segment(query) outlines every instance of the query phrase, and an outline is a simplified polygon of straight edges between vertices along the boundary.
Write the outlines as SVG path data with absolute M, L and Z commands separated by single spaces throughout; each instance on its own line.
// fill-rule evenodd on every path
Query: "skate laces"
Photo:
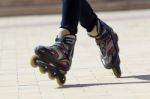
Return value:
M 61 38 L 59 38 L 57 37 L 55 41 L 57 42 L 52 46 L 49 48 L 56 51 L 54 52 L 58 52 L 58 53 L 63 55 L 62 59 L 63 58 L 67 58 L 66 57 L 70 56 L 70 54 L 73 49 L 74 43 L 75 45 L 76 37 L 73 35 L 69 35 L 65 36 Z

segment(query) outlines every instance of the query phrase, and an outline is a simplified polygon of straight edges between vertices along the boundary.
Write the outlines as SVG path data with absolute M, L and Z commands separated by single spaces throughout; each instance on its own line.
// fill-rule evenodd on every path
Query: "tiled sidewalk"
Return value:
M 67 76 L 67 82 L 63 88 L 58 88 L 56 81 L 49 80 L 46 74 L 44 75 L 39 73 L 38 68 L 35 69 L 30 66 L 30 59 L 33 54 L 33 50 L 35 46 L 40 45 L 48 45 L 53 44 L 58 31 L 59 23 L 60 19 L 60 15 L 31 16 L 23 17 L 16 17 L 0 18 L 0 98 L 3 99 L 149 99 L 150 95 L 150 53 L 150 14 L 150 10 L 143 10 L 139 11 L 112 12 L 97 13 L 98 15 L 115 29 L 119 36 L 120 54 L 121 58 L 122 78 L 118 79 L 114 77 L 111 70 L 105 70 L 100 61 L 99 51 L 93 39 L 89 38 L 86 34 L 85 30 L 79 26 L 78 40 L 76 45 L 74 58 L 71 70 Z

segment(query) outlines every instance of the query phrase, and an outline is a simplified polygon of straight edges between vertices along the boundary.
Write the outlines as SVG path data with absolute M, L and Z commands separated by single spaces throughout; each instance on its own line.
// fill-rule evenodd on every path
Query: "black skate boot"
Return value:
M 35 50 L 35 52 L 36 56 L 34 56 L 31 62 L 31 64 L 33 67 L 38 66 L 40 67 L 40 71 L 43 73 L 48 72 L 49 78 L 52 79 L 56 78 L 59 85 L 62 86 L 65 82 L 66 78 L 65 76 L 67 72 L 70 68 L 72 61 L 72 60 L 74 49 L 75 44 L 76 40 L 76 36 L 74 35 L 70 35 L 69 31 L 65 29 L 63 29 L 62 34 L 64 34 L 59 37 L 57 35 L 56 41 L 55 39 L 55 44 L 51 46 L 47 47 L 43 46 L 38 46 Z
M 101 53 L 101 59 L 102 63 L 106 69 L 112 69 L 115 76 L 118 78 L 121 76 L 120 62 L 119 53 L 118 41 L 118 37 L 116 33 L 115 34 L 112 28 L 111 28 L 106 24 L 102 21 L 98 19 L 98 21 L 96 25 L 91 32 L 88 32 L 88 35 L 95 38 L 96 42 L 100 49 Z

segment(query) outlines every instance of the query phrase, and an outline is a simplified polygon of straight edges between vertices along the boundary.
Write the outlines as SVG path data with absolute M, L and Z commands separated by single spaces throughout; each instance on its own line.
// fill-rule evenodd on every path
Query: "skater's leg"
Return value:
M 61 28 L 64 28 L 70 31 L 71 34 L 76 34 L 77 32 L 77 27 L 79 19 L 80 12 L 80 8 L 81 4 L 80 2 L 83 0 L 62 0 L 62 17 L 61 24 Z
M 93 28 L 97 23 L 97 16 L 87 1 L 88 0 L 81 0 L 81 6 L 80 13 L 80 17 L 79 21 L 80 19 L 80 23 L 87 31 L 91 31 Z
M 86 29 L 88 33 L 92 33 L 88 35 L 92 36 L 93 35 L 95 37 L 100 34 L 102 34 L 100 33 L 104 31 L 103 30 L 107 29 L 107 30 L 109 29 L 110 31 L 111 27 L 109 27 L 106 23 L 99 19 L 94 11 L 91 7 L 89 3 L 88 4 L 87 0 L 81 0 L 81 3 L 80 16 L 79 20 L 81 25 Z

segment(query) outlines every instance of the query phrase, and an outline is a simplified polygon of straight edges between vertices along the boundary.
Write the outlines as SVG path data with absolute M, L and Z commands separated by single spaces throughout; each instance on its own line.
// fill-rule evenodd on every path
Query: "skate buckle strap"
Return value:
M 71 35 L 69 35 L 64 38 L 64 42 L 68 44 L 72 44 L 71 45 L 75 43 L 76 39 L 76 37 Z
M 61 42 L 69 44 L 74 44 L 76 40 L 76 36 L 72 35 L 68 35 L 66 36 L 65 36 L 61 38 L 59 38 L 57 37 L 55 41 L 57 42 Z

